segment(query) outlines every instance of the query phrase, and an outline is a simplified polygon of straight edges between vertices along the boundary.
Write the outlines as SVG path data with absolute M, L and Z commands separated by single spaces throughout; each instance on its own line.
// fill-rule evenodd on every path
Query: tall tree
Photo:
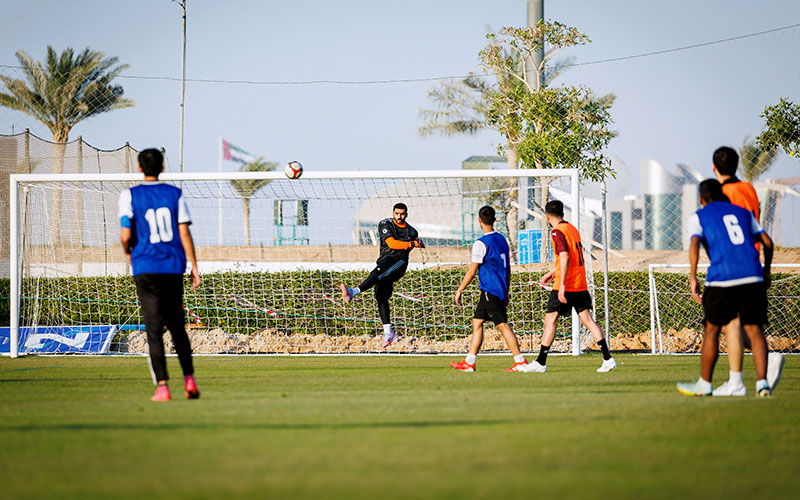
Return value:
M 781 148 L 787 154 L 796 158 L 800 149 L 800 107 L 787 99 L 780 98 L 779 103 L 772 106 L 767 106 L 760 116 L 765 119 L 764 128 L 756 140 L 760 148 L 766 150 Z
M 512 85 L 500 85 L 489 94 L 488 122 L 497 126 L 507 141 L 499 147 L 500 152 L 514 150 L 524 168 L 578 168 L 583 179 L 600 180 L 613 173 L 608 160 L 603 156 L 602 151 L 614 135 L 608 128 L 611 122 L 609 111 L 612 99 L 595 99 L 591 90 L 586 87 L 563 86 L 559 88 L 549 88 L 539 85 L 546 61 L 567 48 L 588 43 L 588 37 L 574 28 L 561 23 L 540 21 L 536 26 L 524 28 L 503 27 L 497 35 L 487 35 L 492 42 L 479 53 L 486 73 L 503 74 Z M 535 59 L 534 54 L 544 46 L 545 50 L 543 60 L 532 68 L 537 77 L 529 82 L 527 66 Z M 549 197 L 549 182 L 547 178 L 541 178 L 541 206 L 545 205 Z M 547 239 L 543 237 L 542 258 L 547 258 Z M 547 233 L 547 222 L 542 218 L 542 235 Z M 508 52 L 518 54 L 517 58 L 507 56 Z M 523 65 L 520 73 L 517 60 Z M 573 217 L 580 217 L 579 213 L 573 212 Z
M 245 246 L 250 246 L 250 230 L 249 226 L 250 212 L 250 200 L 256 192 L 271 182 L 271 179 L 248 179 L 244 180 L 234 179 L 229 181 L 232 187 L 242 199 L 243 207 L 244 242 Z M 239 170 L 243 172 L 266 172 L 275 170 L 280 164 L 272 162 L 266 162 L 261 156 L 251 162 L 244 164 Z
M 778 150 L 776 148 L 768 149 L 762 149 L 756 140 L 745 137 L 739 150 L 740 160 L 740 171 L 745 180 L 751 183 L 755 182 L 759 178 L 772 166 L 777 155 Z
M 133 106 L 133 101 L 123 97 L 123 87 L 111 83 L 128 65 L 117 65 L 118 57 L 107 58 L 103 53 L 87 49 L 76 55 L 72 48 L 67 48 L 60 55 L 49 45 L 45 64 L 35 61 L 22 49 L 16 52 L 25 80 L 0 76 L 8 93 L 0 92 L 0 105 L 31 115 L 45 125 L 53 133 L 54 149 L 54 174 L 63 172 L 64 155 L 70 131 L 80 121 L 111 110 Z M 55 219 L 51 219 L 51 239 L 56 240 L 60 239 L 59 214 Z M 56 192 L 53 203 L 54 214 L 61 213 L 61 192 Z

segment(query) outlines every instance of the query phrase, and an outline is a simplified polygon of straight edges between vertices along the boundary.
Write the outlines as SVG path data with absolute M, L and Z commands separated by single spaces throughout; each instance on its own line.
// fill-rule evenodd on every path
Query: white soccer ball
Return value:
M 290 179 L 295 179 L 300 178 L 303 172 L 303 166 L 297 161 L 291 161 L 285 166 L 284 171 L 285 175 Z

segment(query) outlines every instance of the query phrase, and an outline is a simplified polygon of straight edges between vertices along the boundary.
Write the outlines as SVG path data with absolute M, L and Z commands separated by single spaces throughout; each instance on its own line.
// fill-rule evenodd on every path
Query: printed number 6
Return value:
M 726 227 L 731 243 L 738 245 L 744 243 L 745 240 L 743 231 L 735 215 L 731 214 L 727 214 L 723 216 L 723 221 Z

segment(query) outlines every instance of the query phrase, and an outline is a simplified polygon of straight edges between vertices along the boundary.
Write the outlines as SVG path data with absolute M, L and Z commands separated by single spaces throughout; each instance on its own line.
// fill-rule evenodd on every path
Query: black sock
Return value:
M 550 346 L 546 346 L 542 345 L 540 349 L 540 352 L 536 360 L 536 362 L 543 366 L 546 365 L 546 361 L 548 352 L 550 348 Z
M 611 355 L 605 338 L 604 338 L 599 341 L 597 341 L 597 343 L 600 348 L 601 349 L 604 360 L 606 360 L 611 359 Z

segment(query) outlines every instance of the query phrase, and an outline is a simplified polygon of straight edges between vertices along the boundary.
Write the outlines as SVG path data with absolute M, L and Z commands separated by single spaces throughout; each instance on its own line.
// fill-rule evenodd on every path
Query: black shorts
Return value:
M 507 315 L 507 305 L 497 297 L 490 293 L 481 290 L 480 295 L 480 299 L 473 316 L 475 319 L 490 320 L 496 325 L 508 322 Z
M 764 325 L 767 321 L 767 302 L 766 291 L 763 282 L 727 287 L 705 287 L 702 301 L 704 310 L 705 320 L 713 325 L 722 326 L 739 316 L 742 325 Z
M 546 313 L 558 312 L 560 316 L 565 316 L 571 313 L 573 307 L 578 314 L 587 309 L 592 310 L 592 300 L 588 291 L 583 291 L 573 292 L 565 291 L 566 304 L 560 302 L 558 298 L 558 290 L 552 290 L 549 296 Z

